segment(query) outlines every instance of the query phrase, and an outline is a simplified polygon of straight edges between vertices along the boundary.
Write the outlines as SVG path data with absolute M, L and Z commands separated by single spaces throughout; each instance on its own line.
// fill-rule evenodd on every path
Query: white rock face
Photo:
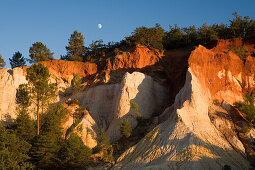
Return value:
M 16 108 L 15 97 L 16 99 L 16 90 L 19 86 L 20 84 L 27 83 L 27 81 L 23 72 L 23 69 L 21 68 L 15 68 L 13 69 L 0 69 L 0 120 L 9 122 L 8 121 L 12 118 L 15 118 L 16 116 L 15 112 Z
M 120 127 L 122 119 L 128 119 L 131 124 L 132 128 L 135 128 L 137 124 L 136 116 L 137 116 L 134 108 L 131 108 L 130 103 L 131 100 L 138 104 L 138 110 L 140 114 L 141 114 L 143 118 L 147 118 L 151 117 L 153 112 L 159 112 L 166 98 L 168 93 L 165 88 L 164 88 L 152 79 L 151 77 L 139 72 L 134 72 L 131 74 L 127 73 L 125 74 L 121 83 L 120 88 L 118 95 L 116 99 L 116 103 L 114 113 L 114 118 L 106 132 L 106 134 L 110 137 L 111 141 L 117 140 L 122 136 L 120 132 Z
M 217 169 L 221 170 L 224 165 L 229 165 L 233 169 L 249 169 L 249 164 L 239 153 L 235 151 L 219 130 L 212 124 L 208 115 L 208 109 L 211 104 L 210 101 L 210 94 L 207 89 L 203 89 L 197 79 L 189 69 L 186 76 L 186 81 L 184 86 L 175 98 L 174 109 L 166 109 L 166 112 L 173 110 L 168 119 L 155 128 L 149 133 L 136 145 L 130 148 L 120 156 L 114 168 L 117 169 L 195 169 Z M 238 139 L 236 139 L 240 145 Z
M 102 128 L 105 130 L 107 129 L 109 125 L 113 118 L 114 108 L 115 110 L 115 105 L 120 88 L 120 84 L 112 84 L 108 85 L 102 85 L 91 88 L 90 88 L 79 94 L 79 99 L 81 108 L 82 107 L 86 107 L 89 112 L 91 116 L 100 128 Z
M 135 111 L 130 106 L 130 100 L 135 101 L 139 106 L 139 111 L 141 115 L 145 118 L 151 117 L 152 113 L 159 111 L 162 106 L 163 101 L 166 99 L 168 93 L 167 93 L 166 89 L 154 81 L 151 77 L 139 72 L 135 72 L 131 74 L 127 73 L 124 76 L 121 84 L 102 85 L 90 88 L 78 94 L 78 96 L 80 103 L 80 107 L 86 107 L 90 115 L 84 117 L 82 121 L 78 126 L 83 126 L 81 134 L 78 132 L 82 138 L 85 144 L 92 148 L 96 145 L 95 137 L 98 129 L 102 127 L 113 142 L 121 137 L 120 128 L 120 123 L 123 118 L 128 118 L 133 128 L 137 125 Z M 71 97 L 74 98 L 75 96 Z

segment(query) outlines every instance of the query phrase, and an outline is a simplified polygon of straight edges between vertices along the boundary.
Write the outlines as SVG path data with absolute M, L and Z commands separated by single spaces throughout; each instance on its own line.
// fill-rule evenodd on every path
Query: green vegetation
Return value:
M 149 48 L 153 48 L 161 50 L 163 50 L 163 46 L 162 43 L 164 35 L 164 29 L 158 24 L 156 24 L 156 26 L 152 28 L 142 27 L 136 28 L 135 30 L 130 37 L 126 37 L 126 40 L 125 40 L 127 44 L 135 43 L 136 44 L 140 44 L 145 46 Z
M 231 51 L 232 51 L 237 55 L 244 61 L 246 60 L 246 59 L 250 54 L 248 49 L 244 44 L 243 46 L 239 46 L 231 49 Z
M 41 61 L 45 61 L 52 60 L 53 58 L 53 53 L 51 53 L 49 49 L 44 44 L 40 42 L 35 42 L 37 43 L 32 44 L 32 48 L 31 46 L 29 50 L 29 55 L 31 59 L 28 61 L 31 63 L 35 63 Z
M 140 115 L 138 108 L 139 110 L 139 107 L 137 103 L 132 100 L 130 100 L 130 107 L 133 108 L 136 114 L 136 118 L 138 122 L 138 123 L 142 122 L 143 119 L 141 113 Z
M 82 34 L 75 30 L 71 36 L 68 43 L 70 44 L 67 47 L 66 45 L 67 55 L 65 56 L 61 56 L 61 59 L 72 61 L 83 61 L 84 55 L 85 53 L 84 38 Z
M 6 64 L 1 55 L 0 56 L 0 68 L 3 68 Z
M 103 129 L 99 129 L 96 139 L 97 143 L 97 145 L 95 149 L 99 152 L 101 152 L 103 155 L 103 161 L 108 162 L 114 161 L 113 160 L 113 148 L 111 144 L 110 146 L 110 141 L 108 137 L 106 135 Z
M 13 58 L 9 58 L 10 63 L 12 68 L 18 67 L 25 66 L 26 62 L 25 63 L 25 58 L 21 56 L 23 55 L 18 51 L 19 52 L 15 52 L 13 56 L 11 57 Z
M 121 121 L 121 125 L 120 128 L 121 134 L 127 138 L 131 136 L 132 132 L 132 128 L 130 122 L 129 123 L 128 119 L 123 119 L 125 120 Z
M 80 76 L 78 75 L 80 74 L 74 74 L 73 78 L 71 82 L 71 86 L 73 90 L 74 93 L 76 94 L 82 90 L 84 89 L 82 88 L 84 88 L 82 84 L 82 80 Z
M 66 169 L 76 169 L 85 168 L 89 163 L 91 154 L 91 150 L 86 146 L 83 143 L 80 137 L 73 133 L 71 133 L 70 137 L 66 141 L 62 148 L 60 150 L 60 156 L 62 167 L 64 167 Z
M 239 102 L 235 103 L 235 107 L 236 107 L 242 112 L 246 115 L 246 119 L 252 124 L 254 124 L 255 122 L 255 108 L 254 104 L 255 100 L 254 95 L 247 94 L 244 96 L 244 100 L 243 102 Z
M 49 78 L 50 76 L 48 68 L 43 65 L 44 64 L 39 63 L 39 64 L 31 66 L 31 67 L 27 69 L 27 74 L 26 78 L 28 79 L 29 84 L 31 88 L 31 98 L 35 105 L 36 105 L 37 125 L 37 133 L 39 136 L 40 123 L 39 114 L 44 112 L 47 107 L 52 101 L 52 100 L 55 95 L 55 93 L 56 89 L 55 84 L 50 84 L 49 82 Z
M 244 133 L 248 133 L 250 129 L 249 128 L 248 126 L 244 126 L 243 128 L 242 126 L 241 132 Z
M 79 99 L 75 98 L 76 99 L 71 100 L 70 105 L 79 105 L 80 104 Z

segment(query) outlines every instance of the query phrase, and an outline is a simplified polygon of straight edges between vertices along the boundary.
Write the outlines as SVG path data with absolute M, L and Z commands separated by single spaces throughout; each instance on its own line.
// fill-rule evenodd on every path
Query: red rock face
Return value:
M 215 48 L 209 50 L 202 46 L 200 46 L 193 51 L 192 52 L 189 59 L 189 65 L 195 75 L 200 81 L 202 87 L 209 90 L 211 94 L 212 100 L 217 100 L 222 103 L 223 99 L 232 104 L 232 103 L 242 99 L 243 94 L 248 91 L 252 91 L 254 88 L 254 82 L 253 78 L 255 73 L 255 60 L 252 56 L 248 56 L 245 64 L 237 55 L 230 51 L 226 52 L 226 48 L 230 45 L 234 46 L 238 46 L 242 45 L 242 41 L 240 40 L 233 41 L 233 42 L 221 40 Z M 247 44 L 251 47 L 252 45 Z
M 65 78 L 74 74 L 78 74 L 82 77 L 85 77 L 89 75 L 97 73 L 97 65 L 94 63 L 83 62 L 73 61 L 56 60 L 52 60 L 50 61 L 46 61 L 40 62 L 43 64 L 48 67 L 50 74 L 51 74 L 58 77 L 63 77 Z
M 124 52 L 121 54 L 117 55 L 114 59 L 108 60 L 106 67 L 107 70 L 128 69 L 135 68 L 144 68 L 144 67 L 153 65 L 159 61 L 163 55 L 163 54 L 156 50 L 151 50 L 145 47 L 139 46 L 136 47 L 129 52 Z

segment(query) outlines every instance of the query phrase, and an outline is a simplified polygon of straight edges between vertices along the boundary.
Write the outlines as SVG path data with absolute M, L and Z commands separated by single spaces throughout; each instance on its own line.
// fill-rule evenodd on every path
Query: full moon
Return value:
M 102 28 L 102 24 L 98 24 L 98 28 L 101 29 Z

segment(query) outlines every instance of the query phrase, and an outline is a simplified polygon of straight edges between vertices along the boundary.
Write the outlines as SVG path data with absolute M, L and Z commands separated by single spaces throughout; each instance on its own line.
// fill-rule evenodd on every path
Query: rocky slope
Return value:
M 242 100 L 243 92 L 254 90 L 254 60 L 250 55 L 245 63 L 236 55 L 231 52 L 224 52 L 217 47 L 213 49 L 209 50 L 202 46 L 200 46 L 192 52 L 189 58 L 189 68 L 186 74 L 186 78 L 185 85 L 176 96 L 174 104 L 166 109 L 162 115 L 163 123 L 160 124 L 136 145 L 130 148 L 124 153 L 118 159 L 114 169 L 210 169 L 222 169 L 224 165 L 229 165 L 233 169 L 248 169 L 250 165 L 246 159 L 246 151 L 236 131 L 229 108 L 223 106 L 233 104 L 234 102 Z
M 74 132 L 80 135 L 84 143 L 91 148 L 96 146 L 96 136 L 99 129 L 103 129 L 113 142 L 121 138 L 120 127 L 122 119 L 128 119 L 134 129 L 137 125 L 137 111 L 144 118 L 151 118 L 154 113 L 159 114 L 156 118 L 158 125 L 135 145 L 124 152 L 118 159 L 112 169 L 221 169 L 225 165 L 229 165 L 233 169 L 248 169 L 250 165 L 246 158 L 253 160 L 254 153 L 249 145 L 252 137 L 240 135 L 239 131 L 247 122 L 240 112 L 231 106 L 234 102 L 243 100 L 242 96 L 246 92 L 251 92 L 254 88 L 255 62 L 253 57 L 248 56 L 245 63 L 228 48 L 246 44 L 251 52 L 254 53 L 254 45 L 238 40 L 233 42 L 221 40 L 216 47 L 210 49 L 200 46 L 190 53 L 189 49 L 174 50 L 163 53 L 140 46 L 125 52 L 121 52 L 114 57 L 95 63 L 88 63 L 54 60 L 41 63 L 48 67 L 51 74 L 51 81 L 57 83 L 59 91 L 56 101 L 60 101 L 70 112 L 62 123 L 67 138 L 74 121 L 72 114 L 82 108 L 86 108 L 79 124 L 74 128 Z M 15 117 L 15 100 L 16 88 L 21 84 L 27 82 L 25 78 L 26 68 L 17 68 L 13 69 L 0 69 L 0 118 L 3 124 Z M 78 74 L 83 77 L 85 89 L 77 95 L 63 93 L 70 85 L 73 74 Z M 80 102 L 79 106 L 70 105 L 69 101 L 77 97 Z M 132 107 L 130 101 L 137 104 L 138 110 Z

